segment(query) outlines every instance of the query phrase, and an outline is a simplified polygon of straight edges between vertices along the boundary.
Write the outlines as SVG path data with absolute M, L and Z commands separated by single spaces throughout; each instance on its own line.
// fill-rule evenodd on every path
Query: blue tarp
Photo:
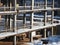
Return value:
M 48 37 L 49 42 L 56 42 L 60 41 L 60 35 L 55 36 L 57 35 Z

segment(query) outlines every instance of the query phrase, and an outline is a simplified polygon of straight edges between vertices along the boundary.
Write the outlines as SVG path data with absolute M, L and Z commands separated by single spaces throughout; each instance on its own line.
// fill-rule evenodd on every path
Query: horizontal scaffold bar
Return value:
M 34 12 L 46 11 L 50 10 L 51 11 L 56 10 L 60 10 L 60 8 L 49 8 L 47 9 L 40 9 L 28 10 L 19 10 L 18 13 L 23 13 Z M 17 10 L 15 11 L 0 11 L 0 15 L 6 15 L 17 14 Z

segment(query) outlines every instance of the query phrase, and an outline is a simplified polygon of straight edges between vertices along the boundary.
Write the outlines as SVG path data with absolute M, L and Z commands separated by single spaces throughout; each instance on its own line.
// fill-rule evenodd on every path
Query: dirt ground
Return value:
M 0 45 L 13 45 L 13 38 L 10 37 L 5 39 L 0 40 Z M 30 41 L 28 40 L 29 39 L 21 40 L 18 39 L 17 41 L 17 45 L 28 45 L 25 43 L 28 43 Z M 27 40 L 29 41 L 25 41 Z
M 13 45 L 13 42 L 1 42 L 0 40 L 0 45 Z M 17 45 L 28 45 L 26 43 L 28 42 L 17 42 Z

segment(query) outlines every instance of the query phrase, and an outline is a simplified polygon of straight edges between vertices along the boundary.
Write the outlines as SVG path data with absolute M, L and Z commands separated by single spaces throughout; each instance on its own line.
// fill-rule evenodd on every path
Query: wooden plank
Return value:
M 24 28 L 20 29 L 19 29 L 15 32 L 10 32 L 0 33 L 0 39 L 6 37 L 15 35 L 27 32 L 37 31 L 39 29 L 49 28 L 50 27 L 60 25 L 60 23 L 58 24 L 56 24 L 44 26 L 36 26 L 31 29 L 24 29 L 26 28 L 22 29 Z
M 3 32 L 5 33 L 0 33 L 0 39 L 3 39 L 1 38 L 12 36 L 17 34 L 14 32 Z

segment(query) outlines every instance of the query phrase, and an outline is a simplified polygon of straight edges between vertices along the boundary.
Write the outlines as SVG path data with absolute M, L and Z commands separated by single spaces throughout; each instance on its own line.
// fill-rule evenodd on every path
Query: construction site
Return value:
M 0 0 L 0 45 L 50 45 L 48 44 L 55 45 L 60 45 L 60 1 L 58 0 Z

